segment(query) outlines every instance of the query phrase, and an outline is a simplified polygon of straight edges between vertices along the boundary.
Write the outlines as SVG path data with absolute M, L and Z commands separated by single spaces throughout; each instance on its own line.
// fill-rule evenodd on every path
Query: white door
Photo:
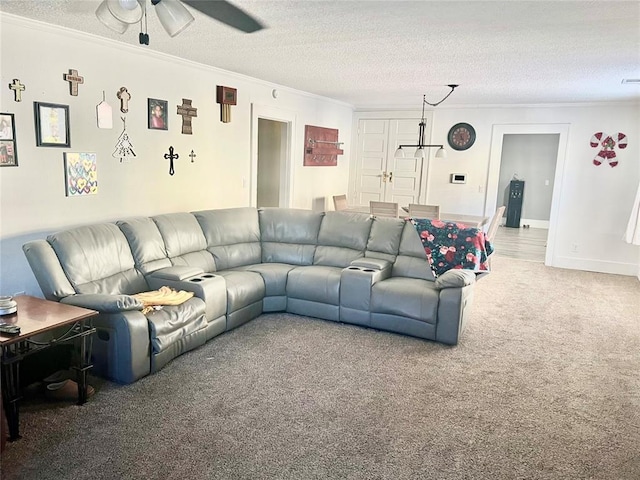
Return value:
M 418 203 L 419 198 L 423 165 L 423 159 L 410 157 L 402 158 L 395 158 L 394 154 L 399 144 L 416 144 L 418 132 L 419 119 L 360 119 L 358 130 L 358 141 L 356 157 L 356 198 L 349 201 L 354 204 L 366 205 L 371 201 L 391 201 L 403 206 L 413 203 Z M 413 154 L 414 149 L 405 149 L 405 153 Z

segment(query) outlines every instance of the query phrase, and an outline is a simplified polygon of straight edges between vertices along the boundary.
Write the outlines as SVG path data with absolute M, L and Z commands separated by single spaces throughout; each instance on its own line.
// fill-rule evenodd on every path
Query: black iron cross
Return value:
M 174 165 L 173 161 L 179 158 L 179 157 L 178 153 L 174 154 L 174 150 L 173 146 L 169 146 L 169 152 L 168 154 L 164 154 L 164 158 L 170 160 L 170 164 L 169 173 L 172 177 L 175 173 L 174 169 Z
M 190 152 L 189 156 L 191 159 L 191 163 L 194 163 L 194 160 L 197 155 L 195 154 L 193 150 L 191 150 L 191 154 Z

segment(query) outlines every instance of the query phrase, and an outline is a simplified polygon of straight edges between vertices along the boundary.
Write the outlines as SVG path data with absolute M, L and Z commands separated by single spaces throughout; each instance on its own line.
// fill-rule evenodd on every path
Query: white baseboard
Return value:
M 555 256 L 552 265 L 554 267 L 579 270 L 621 275 L 638 277 L 638 265 L 633 263 L 613 262 L 573 257 Z

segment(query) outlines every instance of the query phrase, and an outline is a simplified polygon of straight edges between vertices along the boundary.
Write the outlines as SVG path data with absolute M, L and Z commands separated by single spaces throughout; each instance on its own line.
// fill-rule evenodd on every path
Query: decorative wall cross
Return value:
M 131 96 L 128 91 L 126 87 L 121 87 L 117 93 L 117 98 L 120 99 L 120 110 L 123 114 L 128 112 L 128 103 L 131 98 Z
M 193 100 L 187 99 L 183 99 L 182 105 L 177 106 L 177 114 L 182 116 L 182 134 L 192 134 L 192 125 L 191 121 L 192 117 L 197 117 L 197 109 L 191 106 Z
M 191 159 L 191 163 L 194 163 L 194 160 L 197 155 L 195 154 L 193 150 L 191 150 L 191 154 L 190 152 L 189 156 Z
M 69 82 L 70 92 L 70 96 L 78 96 L 78 85 L 84 83 L 84 77 L 78 75 L 78 71 L 74 69 L 69 69 L 69 74 L 62 74 L 65 81 Z
M 169 153 L 168 154 L 164 154 L 164 158 L 169 160 L 170 162 L 169 175 L 173 176 L 175 172 L 174 169 L 174 162 L 172 161 L 179 159 L 179 154 L 174 154 L 174 147 L 170 145 L 169 149 Z
M 26 89 L 25 85 L 21 84 L 19 79 L 13 79 L 13 83 L 9 83 L 9 88 L 14 91 L 14 95 L 15 95 L 14 99 L 17 103 L 18 102 L 22 101 L 21 93 Z

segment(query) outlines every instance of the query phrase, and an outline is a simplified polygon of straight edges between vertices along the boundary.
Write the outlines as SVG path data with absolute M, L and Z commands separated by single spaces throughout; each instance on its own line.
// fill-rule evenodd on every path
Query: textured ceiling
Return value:
M 172 39 L 165 34 L 149 2 L 148 28 L 151 39 L 150 46 L 140 46 L 346 102 L 358 108 L 419 107 L 423 93 L 431 103 L 439 100 L 448 90 L 445 84 L 456 83 L 462 85 L 443 105 L 486 105 L 629 101 L 640 101 L 640 85 L 622 85 L 622 78 L 640 78 L 640 1 L 588 1 L 573 2 L 555 1 L 343 1 L 237 0 L 232 2 L 262 21 L 269 28 L 252 34 L 243 34 L 192 10 L 196 21 L 185 31 Z M 122 36 L 113 33 L 101 24 L 93 14 L 100 0 L 0 0 L 0 10 L 14 14 L 91 33 L 134 45 L 138 43 L 138 26 L 134 25 Z

